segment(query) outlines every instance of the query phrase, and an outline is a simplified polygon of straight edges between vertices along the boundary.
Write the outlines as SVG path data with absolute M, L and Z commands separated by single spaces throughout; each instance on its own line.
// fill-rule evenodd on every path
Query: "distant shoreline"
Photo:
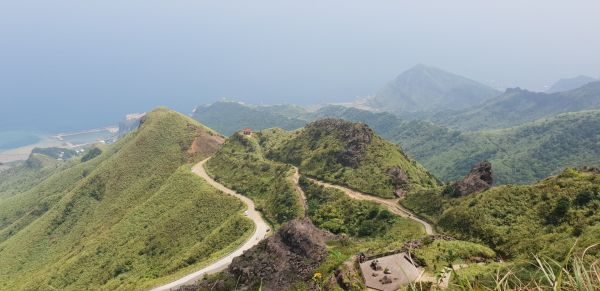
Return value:
M 38 142 L 31 144 L 22 146 L 15 148 L 3 150 L 0 150 L 0 163 L 8 163 L 27 159 L 35 147 L 60 147 L 64 144 L 51 136 L 41 136 L 41 138 Z
M 80 131 L 55 134 L 39 134 L 31 133 L 30 136 L 37 136 L 38 140 L 32 143 L 27 144 L 7 149 L 0 149 L 0 163 L 7 163 L 24 160 L 28 158 L 34 148 L 38 147 L 41 148 L 53 147 L 76 148 L 82 147 L 105 141 L 109 136 L 114 137 L 118 131 L 118 127 L 107 127 L 103 128 L 93 129 Z

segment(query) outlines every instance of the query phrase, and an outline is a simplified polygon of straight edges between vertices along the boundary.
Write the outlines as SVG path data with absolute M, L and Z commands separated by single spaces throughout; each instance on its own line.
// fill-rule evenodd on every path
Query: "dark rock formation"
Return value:
M 389 284 L 393 282 L 386 274 L 382 279 L 378 280 L 383 284 Z
M 600 174 L 600 168 L 598 167 L 588 166 L 584 166 L 580 168 L 580 171 L 595 174 Z
M 453 184 L 453 196 L 463 196 L 484 191 L 490 188 L 493 182 L 492 173 L 492 167 L 491 163 L 487 161 L 483 161 L 474 165 L 468 175 L 464 179 Z
M 287 223 L 271 237 L 249 250 L 239 257 L 235 258 L 226 272 L 236 280 L 240 286 L 252 286 L 262 281 L 262 290 L 288 290 L 291 285 L 296 282 L 310 282 L 315 271 L 328 255 L 325 242 L 336 237 L 331 234 L 318 229 L 308 219 L 297 219 Z M 205 282 L 204 284 L 213 284 L 216 282 Z
M 410 182 L 408 176 L 404 170 L 397 166 L 393 166 L 387 170 L 387 174 L 391 176 L 392 184 L 394 185 L 395 189 L 394 193 L 396 197 L 401 198 L 405 196 Z
M 352 287 L 357 285 L 361 283 L 362 277 L 357 267 L 354 266 L 354 260 L 350 260 L 345 262 L 338 268 L 334 272 L 334 282 L 330 281 L 326 289 L 324 290 L 331 290 L 337 287 L 341 288 L 344 290 L 352 290 Z

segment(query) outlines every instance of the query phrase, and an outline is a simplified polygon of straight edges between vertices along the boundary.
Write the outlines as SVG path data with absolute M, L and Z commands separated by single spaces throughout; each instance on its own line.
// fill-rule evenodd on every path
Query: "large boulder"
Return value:
M 336 237 L 331 234 L 318 229 L 308 219 L 296 219 L 286 224 L 272 236 L 246 252 L 241 256 L 234 259 L 228 270 L 229 273 L 239 280 L 239 284 L 249 286 L 262 280 L 262 290 L 288 290 L 291 284 L 301 281 L 310 281 L 315 271 L 328 255 L 325 242 Z
M 410 181 L 405 171 L 398 166 L 394 166 L 387 170 L 387 174 L 391 176 L 392 184 L 394 185 L 395 189 L 394 193 L 396 197 L 401 198 L 405 196 L 407 192 L 406 190 L 409 186 Z
M 488 189 L 492 186 L 493 182 L 492 173 L 492 165 L 489 161 L 484 161 L 474 165 L 468 175 L 462 180 L 454 183 L 452 187 L 454 196 L 463 196 L 484 191 Z

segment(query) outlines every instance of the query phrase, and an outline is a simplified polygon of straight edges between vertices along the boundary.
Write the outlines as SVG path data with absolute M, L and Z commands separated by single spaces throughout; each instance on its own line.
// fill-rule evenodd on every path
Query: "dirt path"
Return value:
M 233 196 L 241 200 L 247 207 L 247 217 L 251 219 L 256 225 L 255 231 L 251 237 L 238 248 L 224 257 L 213 263 L 205 267 L 182 278 L 167 284 L 152 289 L 152 291 L 172 290 L 185 285 L 191 284 L 203 278 L 205 275 L 217 273 L 227 268 L 235 257 L 241 256 L 243 252 L 258 244 L 267 234 L 269 227 L 255 208 L 254 202 L 250 199 L 224 186 L 211 178 L 206 171 L 204 166 L 208 159 L 206 159 L 192 167 L 192 172 L 202 178 L 213 187 L 225 193 Z
M 293 174 L 292 178 L 294 185 L 301 196 L 301 201 L 304 211 L 306 217 L 307 215 L 308 209 L 306 196 L 303 190 L 300 186 L 299 183 L 300 176 L 298 168 L 294 166 L 292 166 L 294 170 L 294 174 Z
M 386 199 L 365 194 L 345 187 L 324 182 L 310 178 L 308 178 L 309 180 L 320 185 L 337 189 L 342 191 L 350 197 L 354 199 L 361 200 L 366 200 L 375 202 L 388 208 L 389 211 L 400 216 L 411 219 L 423 225 L 427 234 L 431 235 L 435 234 L 433 227 L 427 222 L 419 218 L 407 209 L 403 207 L 398 203 L 400 199 Z

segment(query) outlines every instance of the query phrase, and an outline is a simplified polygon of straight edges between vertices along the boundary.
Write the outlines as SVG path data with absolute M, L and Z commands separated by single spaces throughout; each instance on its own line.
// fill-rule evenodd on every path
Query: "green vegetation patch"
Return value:
M 419 236 L 423 234 L 423 230 L 420 224 L 398 216 L 390 212 L 384 207 L 374 202 L 368 201 L 354 200 L 341 191 L 333 188 L 327 188 L 316 184 L 305 178 L 301 178 L 300 184 L 307 197 L 308 207 L 308 214 L 314 224 L 335 234 L 345 234 L 350 236 L 363 238 L 368 237 L 374 237 L 383 239 L 391 242 L 395 240 L 405 241 Z
M 496 258 L 496 253 L 491 249 L 483 245 L 467 241 L 453 240 L 426 240 L 426 244 L 422 247 L 413 250 L 415 255 L 426 263 L 426 269 L 433 272 L 438 272 L 442 271 L 444 267 L 451 267 L 455 265 L 474 264 L 479 261 L 483 262 L 483 261 Z
M 249 196 L 256 204 L 257 210 L 261 211 L 267 220 L 276 226 L 292 219 L 304 216 L 299 194 L 296 190 L 291 179 L 292 167 L 284 164 L 265 159 L 262 153 L 262 148 L 255 136 L 247 136 L 237 133 L 228 139 L 221 150 L 210 159 L 206 165 L 208 172 L 218 181 L 241 194 Z
M 289 130 L 296 129 L 304 126 L 306 122 L 297 118 L 285 116 L 279 112 L 292 113 L 294 109 L 301 110 L 301 108 L 291 106 L 263 107 L 260 106 L 252 107 L 235 102 L 217 102 L 208 106 L 201 106 L 197 107 L 194 113 L 193 118 L 228 136 L 246 127 L 259 131 L 268 128 L 277 127 Z
M 533 253 L 557 259 L 564 257 L 577 240 L 578 250 L 600 241 L 600 174 L 567 169 L 560 175 L 548 178 L 535 184 L 517 186 L 511 185 L 495 187 L 487 191 L 460 198 L 450 198 L 444 194 L 441 187 L 439 191 L 423 192 L 410 195 L 401 203 L 417 212 L 436 221 L 441 230 L 461 239 L 484 243 L 491 246 L 503 256 L 529 258 Z
M 367 193 L 386 198 L 393 198 L 395 190 L 409 191 L 437 186 L 437 180 L 415 161 L 409 159 L 397 146 L 387 142 L 373 133 L 369 127 L 364 124 L 354 123 L 333 119 L 324 119 L 312 123 L 303 129 L 296 132 L 284 141 L 269 149 L 268 156 L 273 159 L 292 164 L 297 165 L 304 174 L 327 181 L 344 185 Z

